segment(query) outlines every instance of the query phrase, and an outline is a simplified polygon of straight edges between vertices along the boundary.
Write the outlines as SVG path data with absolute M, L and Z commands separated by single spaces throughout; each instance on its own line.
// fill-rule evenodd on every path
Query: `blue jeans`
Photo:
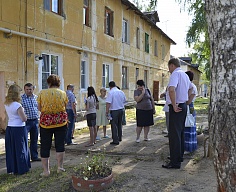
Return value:
M 37 142 L 38 144 L 38 119 L 34 119 L 36 120 L 27 120 L 26 122 L 26 126 L 25 126 L 28 132 L 29 134 L 30 132 L 30 148 L 31 160 L 35 160 L 38 159 Z
M 72 109 L 66 109 L 66 110 L 68 117 L 68 121 L 69 119 L 68 125 L 66 137 L 66 141 L 64 141 L 68 144 L 71 144 L 72 142 L 72 134 L 74 126 L 75 120 L 75 118 L 74 113 Z

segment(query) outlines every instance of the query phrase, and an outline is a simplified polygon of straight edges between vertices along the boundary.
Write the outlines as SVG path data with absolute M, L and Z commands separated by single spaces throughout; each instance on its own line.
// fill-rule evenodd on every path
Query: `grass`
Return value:
M 210 101 L 209 98 L 203 98 L 199 97 L 195 100 L 194 105 L 194 107 L 196 111 L 197 114 L 207 114 L 208 112 L 209 105 Z

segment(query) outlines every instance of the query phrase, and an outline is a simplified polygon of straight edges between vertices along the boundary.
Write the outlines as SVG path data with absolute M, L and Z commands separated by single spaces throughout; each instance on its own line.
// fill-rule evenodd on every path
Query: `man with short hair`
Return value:
M 67 89 L 66 93 L 68 98 L 68 102 L 66 107 L 66 111 L 68 116 L 68 127 L 66 137 L 66 144 L 68 145 L 72 145 L 77 144 L 72 142 L 72 135 L 74 127 L 74 126 L 76 115 L 75 95 L 73 93 L 74 89 L 74 85 L 70 84 L 68 86 L 67 84 Z
M 183 161 L 184 147 L 184 132 L 186 115 L 187 111 L 187 107 L 186 103 L 190 94 L 192 90 L 192 85 L 188 77 L 185 73 L 180 67 L 180 60 L 177 58 L 171 58 L 168 63 L 168 67 L 171 74 L 166 95 L 166 102 L 169 106 L 169 138 L 170 162 L 162 166 L 163 168 L 172 169 L 170 168 L 179 169 L 181 166 L 181 162 Z
M 34 93 L 33 95 L 34 87 L 31 83 L 26 83 L 24 86 L 24 91 L 25 93 L 21 96 L 22 98 L 22 105 L 24 109 L 24 111 L 27 117 L 26 126 L 27 131 L 30 133 L 30 148 L 31 160 L 34 161 L 41 161 L 41 160 L 38 156 L 37 146 L 38 142 L 38 108 L 37 97 Z
M 111 123 L 112 137 L 113 141 L 109 144 L 115 145 L 119 145 L 119 142 L 122 141 L 122 118 L 123 114 L 124 104 L 126 102 L 126 98 L 124 92 L 118 89 L 114 81 L 110 81 L 109 84 L 110 90 L 106 99 L 106 115 L 108 116 L 109 112 L 112 118 Z

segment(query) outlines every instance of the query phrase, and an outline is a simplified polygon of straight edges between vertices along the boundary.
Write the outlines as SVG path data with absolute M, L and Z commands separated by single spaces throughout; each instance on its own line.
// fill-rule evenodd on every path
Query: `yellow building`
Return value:
M 1 88 L 0 93 L 0 127 L 4 127 L 3 123 L 5 119 L 3 104 L 7 89 L 11 84 L 15 83 L 23 88 L 25 83 L 30 82 L 36 86 L 35 92 L 36 94 L 42 89 L 47 88 L 46 80 L 49 74 L 58 74 L 61 79 L 61 89 L 65 90 L 67 84 L 75 84 L 75 93 L 78 103 L 77 109 L 79 110 L 84 108 L 83 100 L 86 95 L 86 90 L 88 86 L 93 86 L 99 96 L 99 90 L 102 86 L 108 88 L 108 82 L 114 80 L 119 87 L 124 91 L 128 100 L 133 100 L 133 92 L 135 88 L 135 84 L 138 79 L 144 79 L 147 85 L 152 91 L 157 100 L 160 92 L 164 90 L 168 79 L 168 72 L 167 63 L 170 57 L 170 45 L 176 43 L 159 28 L 155 24 L 159 19 L 156 12 L 150 13 L 143 13 L 127 0 L 23 0 L 0 0 L 0 84 Z

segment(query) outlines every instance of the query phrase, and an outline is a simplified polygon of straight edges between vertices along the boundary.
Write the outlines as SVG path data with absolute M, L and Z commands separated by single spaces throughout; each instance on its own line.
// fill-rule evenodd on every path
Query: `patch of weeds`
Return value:
M 193 163 L 196 164 L 199 162 L 201 162 L 199 161 L 203 158 L 198 154 L 196 154 L 193 158 Z
M 199 135 L 203 133 L 203 125 L 201 125 L 197 127 L 196 128 L 197 135 Z

